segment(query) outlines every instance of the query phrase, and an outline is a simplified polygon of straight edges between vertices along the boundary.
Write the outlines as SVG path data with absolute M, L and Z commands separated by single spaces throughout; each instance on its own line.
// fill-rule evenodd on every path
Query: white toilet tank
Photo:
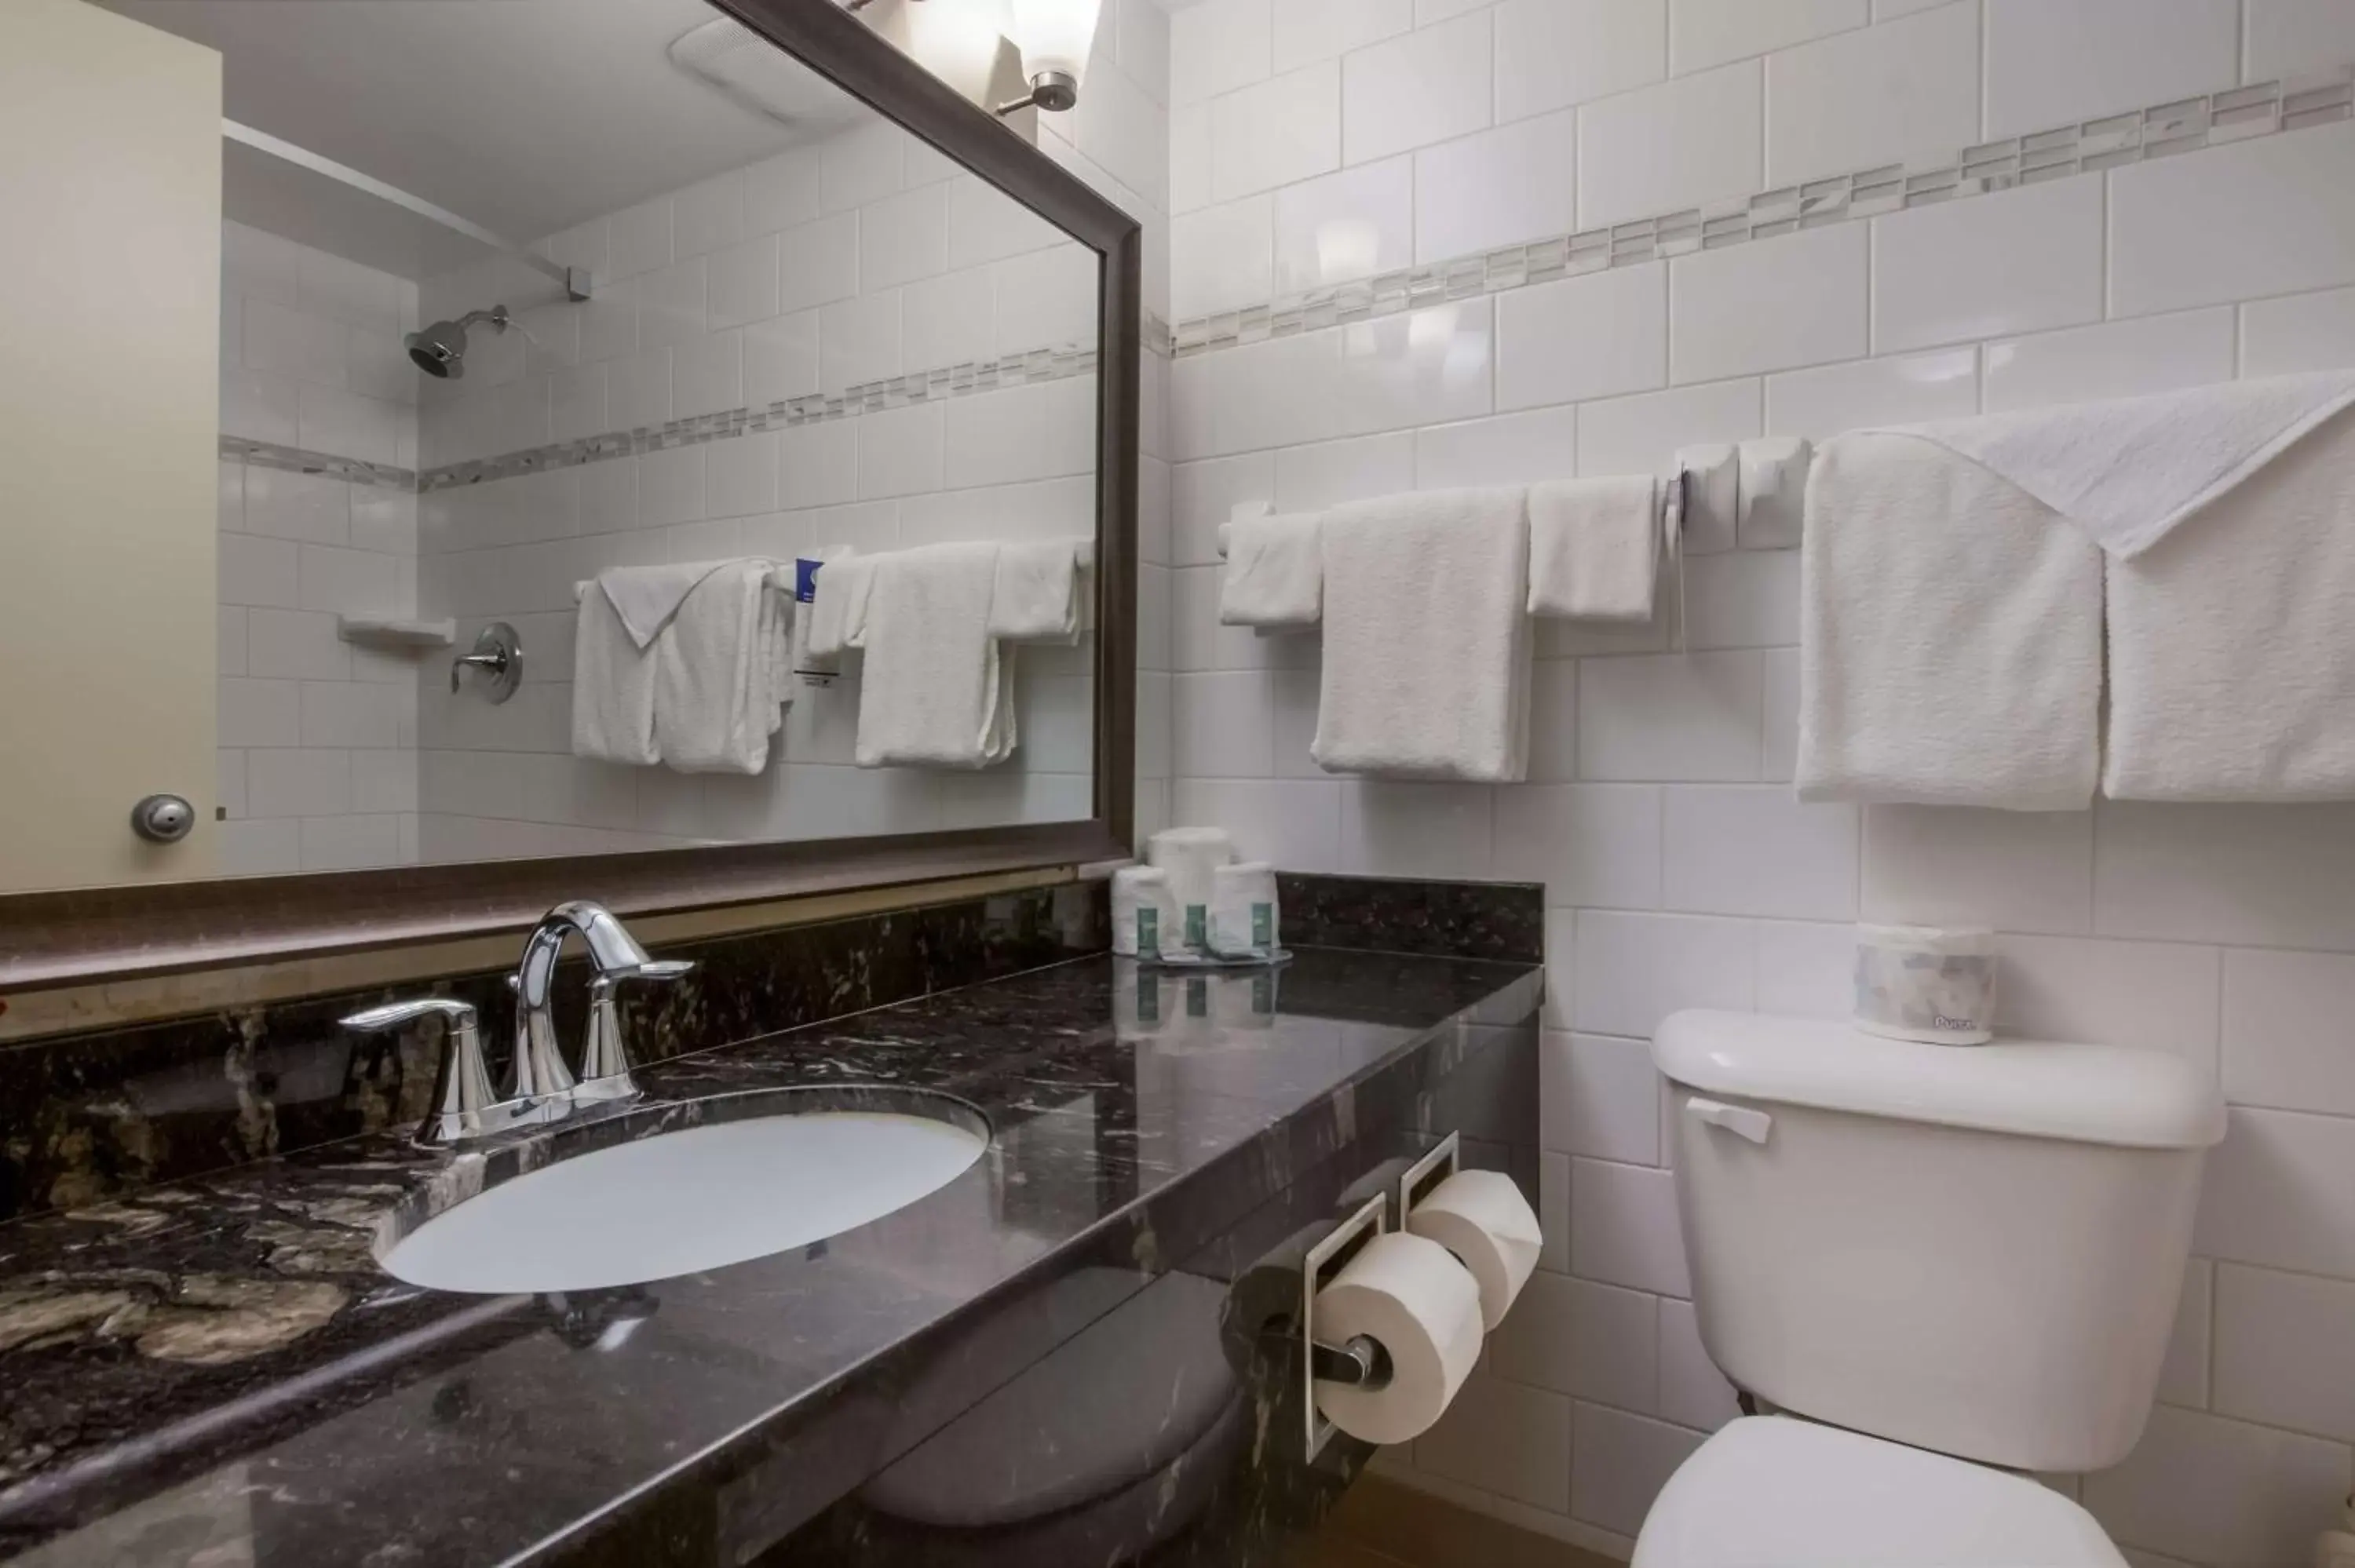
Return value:
M 1737 1385 L 1798 1414 L 1950 1455 L 2019 1468 L 2082 1472 L 2119 1462 L 2136 1444 L 2148 1413 L 2177 1308 L 2205 1151 L 2224 1135 L 2224 1106 L 2207 1075 L 2155 1049 L 2009 1041 L 1974 1047 L 1909 1044 L 1862 1034 L 1839 1022 L 1694 1010 L 1664 1021 L 1652 1053 L 1673 1094 L 1675 1180 L 1701 1338 L 1713 1360 Z

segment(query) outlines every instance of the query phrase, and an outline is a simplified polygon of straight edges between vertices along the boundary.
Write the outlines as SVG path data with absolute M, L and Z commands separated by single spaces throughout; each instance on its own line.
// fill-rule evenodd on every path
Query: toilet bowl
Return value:
M 1652 1045 L 1673 1106 L 1676 1190 L 1700 1337 L 1710 1358 L 1734 1385 L 1789 1414 L 1737 1419 L 1703 1444 L 1669 1479 L 1643 1524 L 1633 1560 L 1639 1568 L 2114 1568 L 2125 1562 L 2089 1513 L 2023 1472 L 2081 1473 L 2119 1463 L 2135 1446 L 2151 1406 L 2175 1314 L 2206 1152 L 2224 1133 L 2222 1100 L 2210 1078 L 2160 1050 L 2035 1042 L 1963 1047 L 1882 1040 L 1834 1022 L 1691 1011 L 1665 1020 Z
M 1634 1554 L 1634 1568 L 2115 1568 L 2126 1563 L 2090 1514 L 2067 1498 L 2027 1477 L 1790 1417 L 1764 1416 L 1737 1419 L 1710 1438 L 1673 1476 L 1646 1518 Z

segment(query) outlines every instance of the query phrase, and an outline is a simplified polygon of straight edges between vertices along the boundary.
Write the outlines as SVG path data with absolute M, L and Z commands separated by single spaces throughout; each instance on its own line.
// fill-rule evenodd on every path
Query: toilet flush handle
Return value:
M 1701 1122 L 1728 1130 L 1755 1144 L 1764 1145 L 1767 1140 L 1772 1124 L 1771 1114 L 1757 1109 L 1737 1107 L 1694 1096 L 1686 1102 L 1686 1110 Z

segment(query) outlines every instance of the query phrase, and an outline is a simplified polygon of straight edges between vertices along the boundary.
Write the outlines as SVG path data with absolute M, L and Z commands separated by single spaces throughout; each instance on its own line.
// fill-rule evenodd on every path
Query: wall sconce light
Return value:
M 1013 40 L 1023 57 L 1023 69 L 1032 90 L 1025 97 L 998 106 L 1001 116 L 1028 106 L 1060 113 L 1075 106 L 1099 19 L 1101 0 L 1012 0 Z

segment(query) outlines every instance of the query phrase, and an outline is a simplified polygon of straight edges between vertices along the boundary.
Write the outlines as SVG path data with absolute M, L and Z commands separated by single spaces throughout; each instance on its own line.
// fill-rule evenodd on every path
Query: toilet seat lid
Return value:
M 2089 1513 L 2067 1498 L 2025 1477 L 1796 1418 L 1774 1416 L 1736 1419 L 1706 1442 L 1671 1478 L 1644 1523 L 1632 1568 L 2125 1568 L 2125 1561 Z

